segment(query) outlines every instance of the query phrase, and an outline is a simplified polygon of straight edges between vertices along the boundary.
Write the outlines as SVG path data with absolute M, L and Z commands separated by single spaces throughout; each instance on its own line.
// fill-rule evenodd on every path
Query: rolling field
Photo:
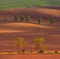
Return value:
M 9 19 L 7 20 L 11 22 L 9 23 L 10 22 L 3 23 L 5 22 L 0 22 L 0 51 L 17 51 L 17 48 L 15 42 L 14 43 L 15 39 L 17 39 L 19 37 L 24 37 L 24 38 L 28 43 L 27 47 L 25 47 L 26 50 L 30 50 L 32 45 L 32 42 L 31 41 L 36 37 L 44 37 L 46 41 L 46 42 L 48 45 L 48 49 L 51 50 L 60 50 L 60 46 L 59 48 L 60 44 L 60 10 L 58 9 L 43 8 L 16 8 L 18 9 L 14 8 L 12 8 L 10 9 L 0 10 L 0 20 L 3 20 L 4 17 L 7 17 Z M 32 17 L 31 18 L 31 23 L 25 23 L 17 22 L 13 22 L 11 21 L 15 19 L 14 18 L 17 14 L 20 18 L 21 15 L 28 16 Z M 54 26 L 51 27 L 49 24 L 49 19 L 52 17 L 56 19 L 56 24 L 55 22 Z M 37 24 L 37 17 L 39 17 L 39 16 L 43 18 L 43 23 L 40 25 Z
M 0 0 L 0 59 L 60 59 L 60 0 Z M 33 45 L 32 40 L 35 38 L 38 37 L 38 38 L 43 37 L 45 40 L 46 45 L 47 43 L 47 48 L 43 49 L 45 50 L 43 54 L 39 54 L 38 52 L 39 52 L 38 50 L 34 50 L 32 47 Z M 27 42 L 24 47 L 24 51 L 25 51 L 23 55 L 22 52 L 23 54 L 23 51 L 19 53 L 21 54 L 19 56 L 18 51 L 18 49 L 16 45 L 16 39 L 19 37 L 23 37 L 26 42 Z M 31 21 L 30 23 L 24 22 L 20 22 L 20 17 L 22 16 L 26 16 L 24 17 L 29 16 L 32 18 L 30 19 Z M 53 26 L 50 26 L 50 22 L 48 21 L 52 18 L 54 18 L 56 20 Z M 39 17 L 43 18 L 41 19 L 43 20 L 41 25 L 40 26 L 37 22 L 37 18 Z M 18 20 L 16 23 L 15 20 L 15 16 L 18 16 Z M 5 23 L 4 19 L 6 16 L 7 21 Z
M 6 24 L 3 23 L 1 24 L 0 25 L 0 51 L 17 51 L 17 47 L 14 41 L 16 40 L 14 39 L 17 39 L 19 37 L 24 37 L 25 41 L 29 42 L 28 43 L 28 45 L 25 45 L 28 47 L 25 47 L 26 51 L 31 49 L 32 44 L 31 41 L 36 37 L 44 37 L 46 41 L 46 42 L 48 45 L 48 49 L 53 50 L 59 50 L 60 49 L 59 45 L 60 47 L 60 39 L 59 41 L 60 37 L 60 31 L 58 27 L 56 26 L 52 27 L 45 25 L 29 24 L 30 23 L 4 23 Z

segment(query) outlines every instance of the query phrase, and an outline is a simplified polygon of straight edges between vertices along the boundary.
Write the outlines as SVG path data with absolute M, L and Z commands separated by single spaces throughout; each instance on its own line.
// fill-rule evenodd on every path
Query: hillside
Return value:
M 24 38 L 29 44 L 27 46 L 26 48 L 25 46 L 26 50 L 30 50 L 32 45 L 31 41 L 36 37 L 44 37 L 46 41 L 46 42 L 48 45 L 48 49 L 51 50 L 59 50 L 60 49 L 59 45 L 60 47 L 60 21 L 57 20 L 60 20 L 60 10 L 58 8 L 54 9 L 50 8 L 52 9 L 48 8 L 10 8 L 8 9 L 0 10 L 0 47 L 0 51 L 17 51 L 16 48 L 17 50 L 16 43 L 15 45 L 14 40 L 18 38 L 19 37 L 24 37 Z M 16 20 L 14 18 L 16 15 L 19 16 L 19 20 L 20 20 L 20 16 L 22 15 L 26 16 L 30 16 L 31 18 L 31 23 L 24 23 L 18 22 L 14 22 Z M 56 20 L 55 24 L 53 24 L 55 25 L 51 27 L 49 21 L 51 17 L 55 18 Z M 43 22 L 42 25 L 38 25 L 37 23 L 37 19 L 39 16 L 42 17 Z M 7 17 L 7 21 L 9 21 L 5 23 L 4 21 L 2 23 L 1 20 L 4 20 L 4 16 L 5 17 Z M 13 19 L 14 21 L 12 21 Z M 11 20 L 12 22 L 10 22 Z
M 0 18 L 2 18 L 6 17 L 11 19 L 9 20 L 13 20 L 16 15 L 20 17 L 20 16 L 24 15 L 25 16 L 30 16 L 31 18 L 35 18 L 36 19 L 38 17 L 42 17 L 45 21 L 45 19 L 48 20 L 51 18 L 55 18 L 56 20 L 60 20 L 60 10 L 58 8 L 54 9 L 50 8 L 44 8 L 40 7 L 42 8 L 11 8 L 3 10 L 0 10 Z M 0 20 L 1 20 L 2 19 L 0 19 Z
M 60 39 L 59 41 L 60 37 L 60 32 L 58 27 L 60 27 L 56 25 L 53 27 L 48 26 L 48 23 L 45 25 L 32 24 L 26 23 L 4 23 L 0 24 L 0 51 L 18 51 L 16 50 L 17 48 L 17 47 L 14 41 L 16 40 L 14 39 L 17 39 L 19 37 L 24 37 L 25 41 L 26 41 L 30 44 L 26 45 L 26 48 L 24 49 L 29 50 L 33 48 L 31 48 L 32 44 L 31 41 L 36 37 L 44 37 L 46 41 L 46 42 L 48 45 L 48 49 L 51 50 L 55 50 L 53 49 L 59 50 L 60 49 L 59 45 L 60 47 Z M 57 22 L 56 24 L 58 24 Z

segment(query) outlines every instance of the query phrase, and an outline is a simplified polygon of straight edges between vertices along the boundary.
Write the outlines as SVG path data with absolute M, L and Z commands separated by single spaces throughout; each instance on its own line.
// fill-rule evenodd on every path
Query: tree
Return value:
M 32 47 L 33 49 L 37 49 L 38 42 L 38 38 L 37 37 L 33 39 L 32 42 L 33 43 Z
M 42 18 L 40 17 L 38 17 L 38 24 L 41 24 L 42 22 Z
M 24 22 L 25 18 L 26 17 L 22 16 L 20 18 L 21 22 Z
M 50 21 L 51 26 L 55 23 L 55 19 L 53 18 L 51 18 Z
M 45 43 L 45 39 L 42 37 L 40 37 L 38 43 L 39 41 L 39 47 L 42 51 L 45 47 L 44 44 Z
M 40 37 L 38 42 L 39 44 L 39 53 L 44 53 L 44 51 L 47 47 L 47 44 L 45 42 L 45 38 L 41 37 Z
M 30 16 L 26 16 L 26 22 L 28 22 L 29 24 L 30 20 Z
M 34 45 L 34 49 L 40 50 L 39 51 L 39 53 L 44 51 L 44 49 L 45 49 L 47 44 L 45 43 L 45 39 L 42 37 L 38 38 L 35 38 L 33 41 Z
M 18 37 L 16 40 L 16 44 L 18 48 L 18 52 L 19 54 L 20 50 L 24 49 L 24 45 L 25 41 L 24 43 L 24 38 L 22 38 Z
M 15 21 L 18 21 L 18 16 L 15 16 Z

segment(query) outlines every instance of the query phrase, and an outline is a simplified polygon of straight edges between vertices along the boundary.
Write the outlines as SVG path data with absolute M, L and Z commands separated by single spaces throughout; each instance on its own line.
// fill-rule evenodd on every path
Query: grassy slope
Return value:
M 29 7 L 33 7 L 46 6 L 60 6 L 60 0 L 0 0 L 0 9 L 9 8 L 22 8 Z

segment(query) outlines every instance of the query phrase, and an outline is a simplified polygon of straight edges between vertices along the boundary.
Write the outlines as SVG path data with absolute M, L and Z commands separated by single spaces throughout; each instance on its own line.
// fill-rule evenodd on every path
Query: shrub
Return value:
M 25 16 L 21 16 L 20 18 L 21 22 L 24 22 L 25 18 Z
M 23 55 L 25 52 L 25 50 L 23 48 L 22 51 Z
M 18 21 L 18 16 L 15 16 L 15 21 Z
M 29 24 L 30 20 L 30 16 L 26 16 L 26 22 L 28 22 Z
M 55 51 L 55 53 L 58 53 L 58 51 Z
M 32 53 L 34 51 L 31 50 L 30 52 Z
M 38 24 L 41 24 L 42 22 L 42 18 L 40 16 L 38 19 Z
M 40 54 L 45 52 L 43 51 L 45 50 L 40 50 L 39 52 Z
M 51 27 L 55 22 L 55 19 L 53 18 L 50 19 L 50 23 Z
M 5 16 L 3 20 L 5 21 L 3 22 L 7 22 L 7 18 Z

